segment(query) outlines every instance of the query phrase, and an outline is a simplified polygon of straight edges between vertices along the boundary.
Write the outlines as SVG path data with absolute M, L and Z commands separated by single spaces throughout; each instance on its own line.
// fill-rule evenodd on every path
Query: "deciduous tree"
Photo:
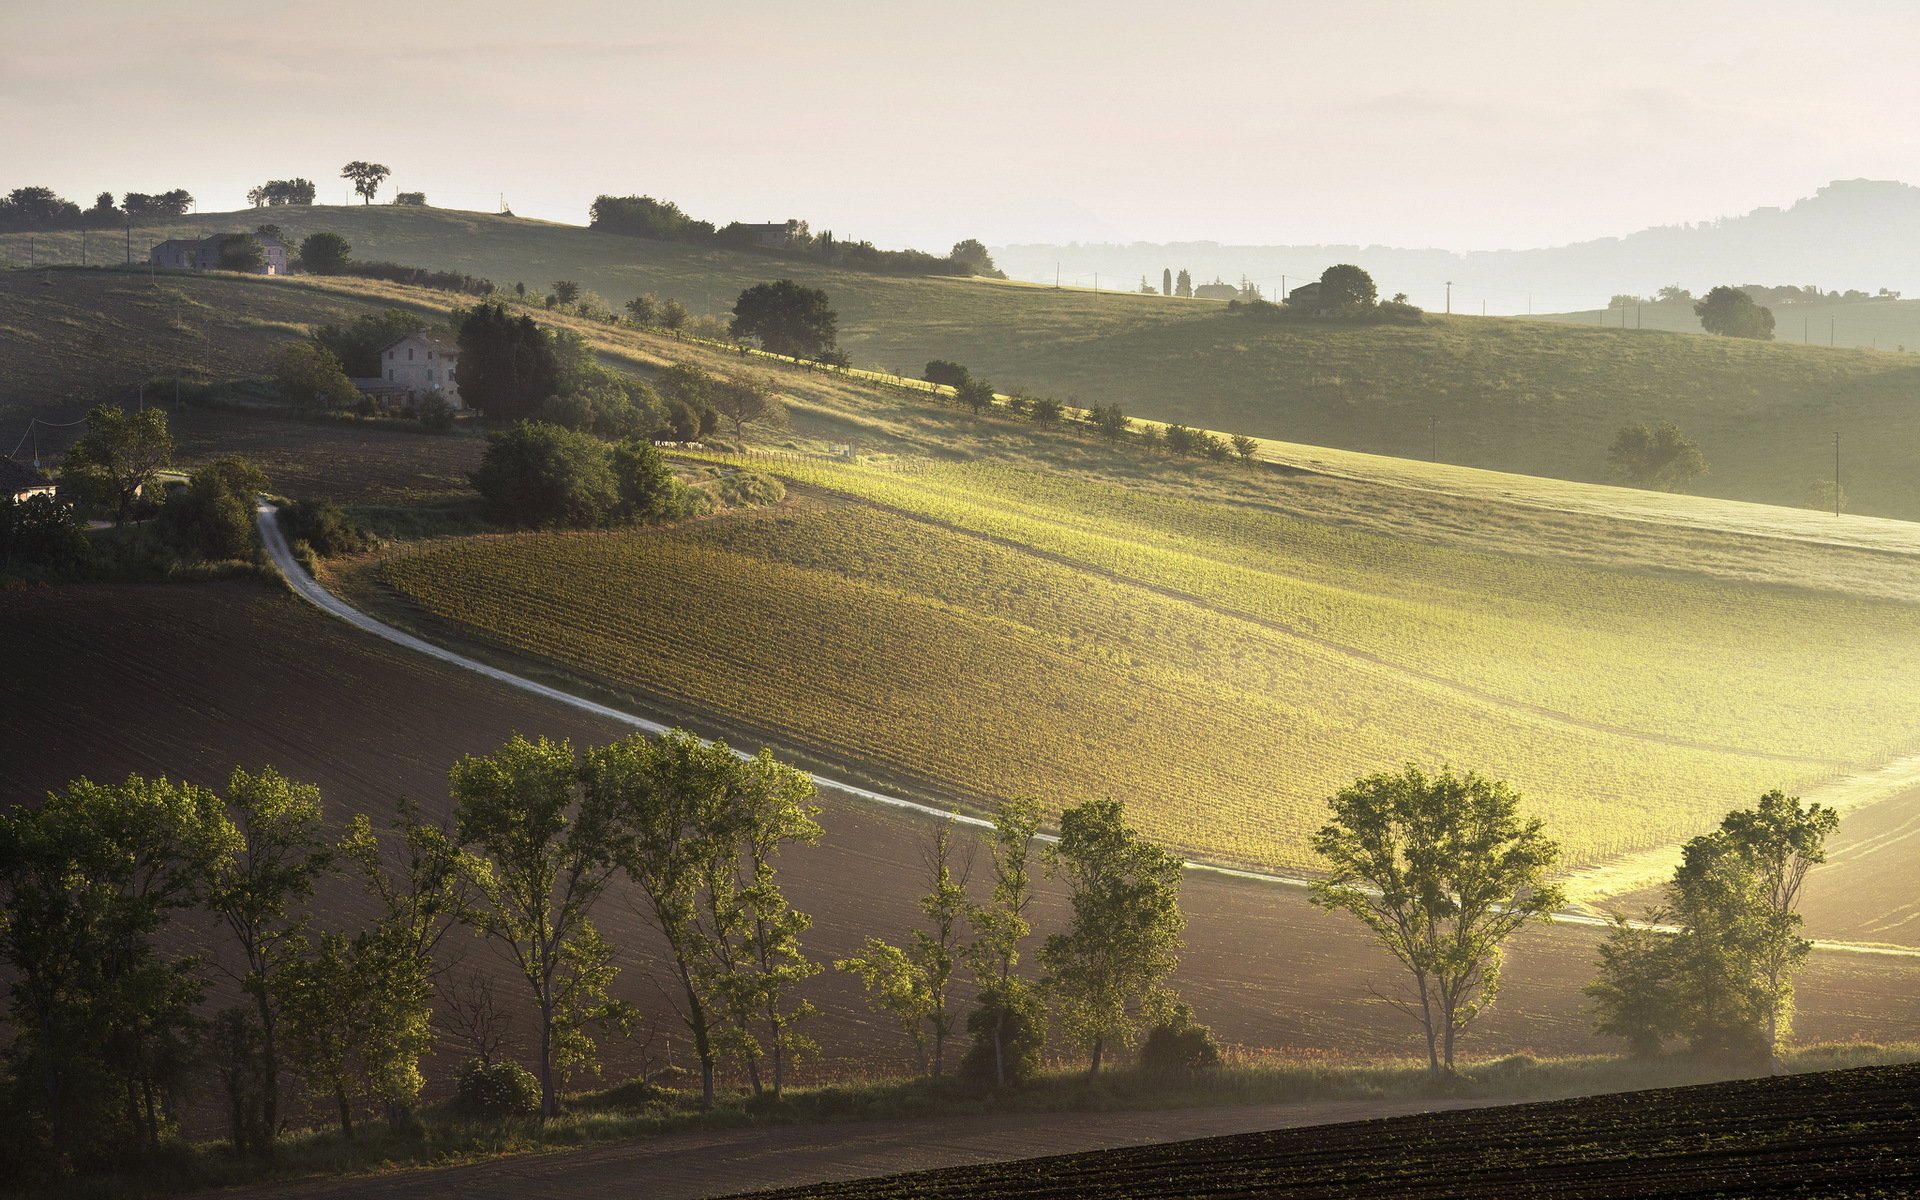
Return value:
M 868 936 L 861 954 L 837 961 L 835 968 L 851 972 L 863 981 L 871 1007 L 894 1017 L 920 1053 L 922 1071 L 937 1080 L 944 1074 L 944 1050 L 957 1019 L 948 1002 L 953 975 L 970 948 L 962 941 L 961 924 L 973 908 L 967 899 L 965 868 L 956 877 L 952 860 L 953 825 L 950 820 L 937 828 L 925 861 L 931 889 L 917 902 L 927 927 L 911 931 L 906 945 L 899 948 L 878 937 Z
M 303 268 L 308 272 L 319 275 L 338 275 L 345 271 L 351 256 L 351 246 L 341 235 L 321 230 L 308 236 L 300 242 L 299 255 Z
M 341 177 L 352 181 L 355 192 L 363 198 L 363 204 L 370 204 L 380 185 L 392 173 L 385 165 L 356 160 L 345 165 L 340 172 Z
M 466 850 L 473 896 L 467 920 L 503 948 L 528 986 L 537 1019 L 537 1074 L 541 1087 L 541 1115 L 551 1117 L 559 1112 L 555 1071 L 558 1036 L 575 1034 L 571 1054 L 580 1055 L 587 1023 L 606 1002 L 605 987 L 611 976 L 605 945 L 589 919 L 618 863 L 619 827 L 617 811 L 603 792 L 582 785 L 572 746 L 564 741 L 529 741 L 517 735 L 491 755 L 464 757 L 450 770 L 457 838 Z
M 1758 340 L 1773 340 L 1775 321 L 1770 309 L 1757 305 L 1745 291 L 1722 284 L 1715 287 L 1693 306 L 1704 330 L 1712 334 Z
M 730 329 L 735 338 L 756 338 L 768 352 L 804 359 L 816 359 L 835 348 L 838 321 L 825 292 L 785 279 L 774 282 L 757 284 L 741 292 L 734 307 Z
M 1520 817 L 1518 796 L 1506 784 L 1471 773 L 1461 777 L 1445 770 L 1432 777 L 1411 764 L 1399 773 L 1368 775 L 1332 799 L 1332 820 L 1313 837 L 1314 848 L 1327 862 L 1330 874 L 1311 889 L 1314 904 L 1356 916 L 1411 977 L 1412 998 L 1390 1001 L 1422 1024 L 1432 1072 L 1453 1072 L 1456 1037 L 1496 1000 L 1506 939 L 1529 921 L 1548 919 L 1562 901 L 1562 891 L 1547 878 L 1560 853 L 1537 820 Z
M 1608 452 L 1608 469 L 1615 477 L 1629 480 L 1636 486 L 1671 492 L 1679 492 L 1693 479 L 1707 472 L 1708 466 L 1697 444 L 1669 420 L 1651 428 L 1645 423 L 1622 427 Z
M 1178 907 L 1180 860 L 1125 825 L 1123 805 L 1113 800 L 1095 800 L 1067 809 L 1062 813 L 1060 842 L 1044 851 L 1049 872 L 1066 876 L 1072 913 L 1067 931 L 1047 937 L 1038 956 L 1047 973 L 1045 985 L 1063 1030 L 1089 1053 L 1089 1075 L 1098 1074 L 1107 1046 L 1115 1041 L 1130 1046 L 1140 1030 L 1168 1014 L 1174 997 L 1164 983 L 1175 967 L 1185 920 Z
M 116 406 L 98 404 L 87 413 L 85 432 L 67 451 L 64 467 L 69 482 L 80 484 L 79 491 L 85 496 L 114 510 L 116 523 L 124 523 L 143 491 L 153 483 L 159 471 L 171 463 L 173 444 L 165 411 L 154 406 L 130 413 Z
M 1327 310 L 1344 315 L 1361 315 L 1373 309 L 1377 301 L 1377 290 L 1371 275 L 1363 269 L 1351 264 L 1338 264 L 1326 268 L 1320 279 L 1320 305 Z

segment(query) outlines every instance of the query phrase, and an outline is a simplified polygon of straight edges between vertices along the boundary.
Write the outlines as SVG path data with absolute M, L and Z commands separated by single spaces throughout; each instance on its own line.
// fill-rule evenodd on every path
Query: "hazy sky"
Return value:
M 989 241 L 1202 240 L 1269 243 L 1352 242 L 1470 249 L 1548 245 L 1790 202 L 1835 177 L 1920 179 L 1910 82 L 1920 55 L 1920 4 L 1912 0 L 1400 3 L 1360 0 L 1247 3 L 701 3 L 202 0 L 5 0 L 0 25 L 0 189 L 42 183 L 86 204 L 97 191 L 190 189 L 204 211 L 242 206 L 247 188 L 268 178 L 308 176 L 338 203 L 338 165 L 358 157 L 390 164 L 395 184 L 449 207 L 495 209 L 502 192 L 517 214 L 581 222 L 595 193 L 652 193 L 717 222 L 802 217 L 844 235 L 940 250 L 965 235 Z

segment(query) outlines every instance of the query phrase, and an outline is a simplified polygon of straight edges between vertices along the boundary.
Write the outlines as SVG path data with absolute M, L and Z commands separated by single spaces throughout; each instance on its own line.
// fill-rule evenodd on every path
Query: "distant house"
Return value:
M 222 233 L 199 239 L 172 239 L 155 245 L 150 252 L 150 264 L 156 267 L 180 270 L 212 270 L 218 268 L 222 244 L 229 237 L 241 235 Z M 288 254 L 286 245 L 270 235 L 251 234 L 263 249 L 263 266 L 257 273 L 268 275 L 283 275 L 287 273 Z
M 35 466 L 9 458 L 0 458 L 0 495 L 8 496 L 13 502 L 22 502 L 36 495 L 55 495 L 56 485 Z
M 457 383 L 458 346 L 447 339 L 429 334 L 411 334 L 396 341 L 380 351 L 381 375 L 372 379 L 352 379 L 355 388 L 382 407 L 414 408 L 430 396 L 440 396 L 456 411 L 464 408 Z
M 1216 278 L 1213 282 L 1199 285 L 1194 288 L 1194 297 L 1215 300 L 1235 300 L 1241 295 L 1239 288 Z
M 1305 311 L 1318 313 L 1321 309 L 1321 282 L 1315 281 L 1290 290 L 1286 297 L 1286 303 L 1289 307 Z
M 731 230 L 741 241 L 762 247 L 779 249 L 789 247 L 804 223 L 794 220 L 778 223 L 735 223 Z

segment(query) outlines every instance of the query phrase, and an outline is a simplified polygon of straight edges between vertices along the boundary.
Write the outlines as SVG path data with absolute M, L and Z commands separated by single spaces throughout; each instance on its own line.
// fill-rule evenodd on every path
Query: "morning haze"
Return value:
M 1912 1102 L 1920 1087 L 1920 419 L 1920 147 L 1902 123 L 1920 19 L 1907 4 L 892 5 L 32 3 L 0 16 L 0 1195 L 131 1197 L 866 1197 L 1920 1195 Z

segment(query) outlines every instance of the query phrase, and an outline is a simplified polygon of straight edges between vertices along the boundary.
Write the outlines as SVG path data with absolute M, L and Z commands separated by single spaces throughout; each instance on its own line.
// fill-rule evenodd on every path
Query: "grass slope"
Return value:
M 1920 1157 L 1912 1139 L 1920 1114 L 1920 1068 L 1900 1066 L 1705 1085 L 1500 1108 L 1426 1114 L 1349 1125 L 1226 1137 L 755 1193 L 768 1200 L 807 1197 L 883 1200 L 976 1196 L 1108 1198 L 1129 1197 L 1494 1197 L 1760 1196 L 1889 1197 L 1920 1190 Z
M 1673 419 L 1700 441 L 1714 470 L 1694 486 L 1703 494 L 1797 506 L 1807 504 L 1815 481 L 1831 477 L 1833 432 L 1844 437 L 1843 479 L 1854 512 L 1920 518 L 1920 428 L 1909 417 L 1920 363 L 1901 355 L 1788 344 L 1760 344 L 1514 319 L 1432 318 L 1419 327 L 1352 328 L 1254 324 L 1213 303 L 984 281 L 890 278 L 827 270 L 781 258 L 658 243 L 496 215 L 374 206 L 203 215 L 147 231 L 150 238 L 279 222 L 294 238 L 313 229 L 337 229 L 365 257 L 464 270 L 543 293 L 552 278 L 572 278 L 618 304 L 643 290 L 680 298 L 696 311 L 725 312 L 743 286 L 786 275 L 827 289 L 841 315 L 843 341 L 861 363 L 916 372 L 931 357 L 958 359 L 999 384 L 1093 402 L 1115 401 L 1139 414 L 1305 443 L 1579 480 L 1603 479 L 1606 445 L 1624 422 Z M 34 235 L 41 260 L 78 262 L 79 235 Z M 24 262 L 24 235 L 0 236 L 0 254 Z

